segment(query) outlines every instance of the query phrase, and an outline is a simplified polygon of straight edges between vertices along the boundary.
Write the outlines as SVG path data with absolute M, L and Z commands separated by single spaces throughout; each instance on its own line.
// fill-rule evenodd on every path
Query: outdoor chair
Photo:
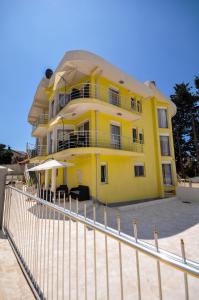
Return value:
M 70 194 L 73 200 L 74 199 L 78 199 L 80 201 L 88 200 L 90 199 L 90 195 L 89 188 L 88 186 L 80 185 L 77 187 L 71 188 L 70 193 Z
M 67 199 L 68 197 L 68 186 L 66 185 L 60 185 L 56 190 L 56 198 L 58 198 L 60 194 L 60 198 L 64 198 L 64 195 Z

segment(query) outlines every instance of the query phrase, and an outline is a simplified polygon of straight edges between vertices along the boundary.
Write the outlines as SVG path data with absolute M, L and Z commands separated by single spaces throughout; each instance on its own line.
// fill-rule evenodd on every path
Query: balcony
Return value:
M 98 131 L 93 131 L 89 130 L 91 131 L 74 131 L 65 135 L 64 136 L 62 140 L 57 141 L 57 149 L 56 147 L 57 152 L 62 151 L 66 149 L 88 147 L 107 148 L 112 149 L 129 151 L 136 152 L 143 152 L 143 146 L 145 146 L 137 141 L 134 144 L 130 138 L 123 136 L 114 134 L 108 135 L 106 133 Z
M 138 141 L 134 142 L 130 138 L 123 136 L 116 135 L 112 134 L 113 135 L 108 135 L 98 131 L 74 131 L 63 136 L 63 139 L 57 140 L 54 146 L 54 151 L 51 146 L 48 150 L 48 154 L 46 154 L 47 146 L 45 145 L 40 145 L 29 149 L 28 152 L 30 158 L 47 155 L 54 153 L 58 153 L 65 150 L 69 150 L 64 154 L 72 154 L 101 153 L 114 154 L 113 152 L 112 150 L 117 150 L 115 154 L 120 155 L 133 155 L 135 152 L 136 156 L 138 153 L 142 154 L 144 150 L 144 145 Z
M 73 113 L 81 113 L 87 110 L 91 109 L 114 115 L 121 116 L 126 119 L 131 121 L 139 119 L 141 115 L 142 111 L 142 105 L 140 100 L 136 100 L 129 92 L 129 96 L 118 91 L 112 88 L 106 86 L 95 84 L 86 83 L 82 83 L 65 90 L 65 92 L 55 95 L 55 100 L 52 100 L 51 105 L 51 119 L 54 118 L 61 110 L 63 114 L 68 112 Z
M 32 135 L 35 136 L 43 136 L 45 134 L 46 130 L 46 125 L 48 122 L 48 114 L 42 114 L 44 115 L 40 115 L 34 123 L 32 127 Z

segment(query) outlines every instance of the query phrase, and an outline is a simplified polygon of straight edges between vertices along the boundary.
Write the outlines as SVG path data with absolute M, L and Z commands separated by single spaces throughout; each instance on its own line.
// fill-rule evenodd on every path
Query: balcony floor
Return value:
M 75 155 L 94 154 L 112 155 L 121 156 L 143 156 L 144 154 L 143 152 L 125 151 L 127 150 L 117 149 L 108 148 L 94 147 L 81 147 L 77 148 L 72 148 L 63 150 L 52 154 L 48 155 L 48 157 L 52 157 L 52 156 L 56 159 L 62 159 L 62 157 L 69 157 Z

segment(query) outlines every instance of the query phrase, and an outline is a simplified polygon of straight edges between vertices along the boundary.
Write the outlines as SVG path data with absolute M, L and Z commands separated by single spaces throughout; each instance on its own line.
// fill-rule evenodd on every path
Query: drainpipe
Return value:
M 97 147 L 98 145 L 98 113 L 99 112 L 95 111 L 95 143 Z
M 98 162 L 99 154 L 95 154 L 95 156 L 96 160 L 95 158 L 96 164 L 96 200 L 98 200 Z

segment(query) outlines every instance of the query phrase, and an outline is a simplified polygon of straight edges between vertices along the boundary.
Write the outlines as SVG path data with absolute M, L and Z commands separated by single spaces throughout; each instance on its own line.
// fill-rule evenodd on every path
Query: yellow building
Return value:
M 107 204 L 126 202 L 144 199 L 162 198 L 171 193 L 175 194 L 176 177 L 171 118 L 175 115 L 176 109 L 175 105 L 158 90 L 153 81 L 142 83 L 129 76 L 102 58 L 92 53 L 85 51 L 71 51 L 66 53 L 54 73 L 47 71 L 46 77 L 42 79 L 37 89 L 27 120 L 33 125 L 32 134 L 36 139 L 36 146 L 27 149 L 31 158 L 31 162 L 38 163 L 49 158 L 53 158 L 60 161 L 73 162 L 73 166 L 69 168 L 58 169 L 51 172 L 47 171 L 43 177 L 45 187 L 50 186 L 56 180 L 56 186 L 67 184 L 69 189 L 81 185 L 89 186 L 91 198 Z

